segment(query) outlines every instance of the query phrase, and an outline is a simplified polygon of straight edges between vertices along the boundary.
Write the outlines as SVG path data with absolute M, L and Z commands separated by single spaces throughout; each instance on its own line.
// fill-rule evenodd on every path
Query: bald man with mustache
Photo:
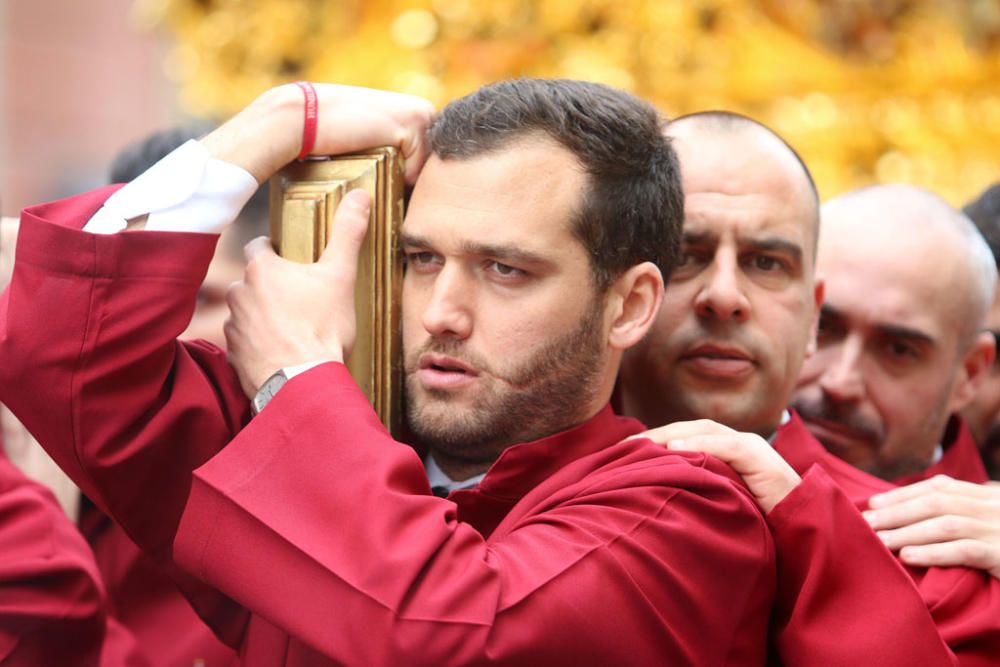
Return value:
M 976 398 L 979 384 L 991 375 L 995 356 L 993 335 L 984 329 L 993 304 L 997 272 L 992 252 L 972 222 L 937 196 L 909 185 L 887 185 L 861 189 L 824 204 L 818 272 L 825 277 L 827 289 L 820 322 L 817 353 L 805 362 L 792 403 L 811 433 L 834 455 L 873 477 L 903 488 L 873 499 L 866 516 L 884 541 L 909 566 L 974 566 L 1000 578 L 1000 488 L 982 485 L 988 478 L 969 428 L 959 416 Z

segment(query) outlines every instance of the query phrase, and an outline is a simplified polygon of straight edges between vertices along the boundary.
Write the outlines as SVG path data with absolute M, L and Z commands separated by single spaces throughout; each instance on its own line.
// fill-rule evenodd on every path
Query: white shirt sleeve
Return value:
M 84 231 L 101 234 L 113 234 L 125 229 L 129 219 L 148 214 L 145 229 L 153 231 L 169 231 L 218 233 L 236 218 L 243 207 L 258 187 L 256 180 L 245 170 L 233 164 L 211 157 L 202 144 L 195 140 L 191 140 L 176 149 L 134 180 L 113 194 L 84 227 Z

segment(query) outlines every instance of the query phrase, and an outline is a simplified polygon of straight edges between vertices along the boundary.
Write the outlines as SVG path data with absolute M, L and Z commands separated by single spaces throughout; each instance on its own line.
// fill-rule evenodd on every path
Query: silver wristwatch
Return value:
M 255 395 L 252 401 L 252 411 L 254 415 L 259 414 L 270 401 L 285 384 L 289 380 L 283 369 L 279 369 L 265 381 Z

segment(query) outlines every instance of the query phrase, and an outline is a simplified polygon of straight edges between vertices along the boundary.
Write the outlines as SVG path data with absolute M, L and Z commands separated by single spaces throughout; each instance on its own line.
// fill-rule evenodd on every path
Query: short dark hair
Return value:
M 432 124 L 428 136 L 432 153 L 443 159 L 469 159 L 507 148 L 514 142 L 535 134 L 544 134 L 573 154 L 589 176 L 589 185 L 572 225 L 572 231 L 588 251 L 593 275 L 599 289 L 604 290 L 627 269 L 644 261 L 653 262 L 660 270 L 666 283 L 678 257 L 683 217 L 683 195 L 677 158 L 667 138 L 662 135 L 660 114 L 649 104 L 623 91 L 592 82 L 524 78 L 492 84 L 449 104 Z
M 976 199 L 965 205 L 963 212 L 971 219 L 986 241 L 995 258 L 998 268 L 1000 268 L 1000 183 L 995 183 L 982 192 Z

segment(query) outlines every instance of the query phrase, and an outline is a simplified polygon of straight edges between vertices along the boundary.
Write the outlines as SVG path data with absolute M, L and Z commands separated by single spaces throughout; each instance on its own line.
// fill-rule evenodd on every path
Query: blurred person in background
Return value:
M 978 444 L 990 477 L 995 480 L 1000 479 L 1000 406 L 1000 358 L 999 356 L 981 381 L 975 396 L 961 413 Z M 987 242 L 1000 268 L 1000 183 L 991 186 L 963 208 L 964 212 L 975 224 Z M 998 290 L 986 320 L 986 328 L 993 336 L 996 343 L 1000 344 L 1000 290 Z
M 982 330 L 995 295 L 996 271 L 993 257 L 978 231 L 964 215 L 930 192 L 906 185 L 883 185 L 864 188 L 837 197 L 823 205 L 818 271 L 827 285 L 818 328 L 817 352 L 805 362 L 792 403 L 810 431 L 836 456 L 881 479 L 905 485 L 940 473 L 977 482 L 986 480 L 976 447 L 958 414 L 975 396 L 979 383 L 989 374 L 995 354 L 993 337 Z

